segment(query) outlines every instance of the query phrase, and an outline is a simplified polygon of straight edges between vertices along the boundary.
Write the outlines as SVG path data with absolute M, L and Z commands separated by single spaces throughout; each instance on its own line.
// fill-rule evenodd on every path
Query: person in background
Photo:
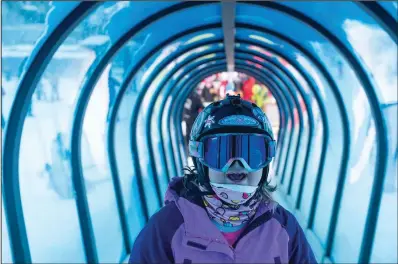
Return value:
M 74 191 L 73 187 L 71 171 L 68 166 L 69 166 L 71 153 L 67 146 L 65 141 L 66 135 L 61 132 L 57 132 L 56 136 L 51 143 L 51 162 L 45 164 L 44 172 L 47 176 L 49 184 L 49 188 L 53 190 L 58 194 L 60 198 L 65 199 L 72 199 L 74 196 Z
M 58 76 L 50 75 L 48 73 L 48 77 L 47 77 L 49 84 L 51 88 L 51 102 L 55 102 L 60 100 L 59 87 L 59 80 Z M 61 74 L 59 65 L 54 67 L 54 72 Z
M 253 91 L 252 90 L 255 83 L 255 79 L 253 77 L 249 77 L 243 84 L 243 93 L 244 93 L 242 98 L 245 100 L 249 101 L 253 101 L 252 100 Z
M 264 110 L 265 103 L 268 93 L 268 91 L 266 87 L 265 86 L 258 83 L 256 83 L 253 87 L 253 91 L 252 100 L 255 104 L 263 110 Z
M 202 91 L 202 97 L 205 103 L 206 102 L 212 102 L 213 100 L 213 94 L 211 92 L 212 87 L 211 83 L 206 83 Z
M 131 252 L 129 263 L 317 263 L 311 248 L 302 229 L 293 215 L 274 200 L 271 194 L 276 188 L 269 185 L 269 165 L 275 156 L 276 144 L 270 123 L 262 110 L 248 101 L 243 100 L 238 96 L 227 95 L 226 99 L 210 104 L 198 116 L 190 133 L 189 152 L 193 159 L 195 168 L 186 168 L 186 176 L 173 178 L 166 193 L 165 206 L 152 216 L 147 224 L 137 237 Z
M 241 94 L 241 95 L 243 98 L 242 87 L 243 86 L 241 78 L 237 77 L 239 78 L 234 79 L 233 83 L 234 81 L 235 93 L 237 94 Z
M 211 96 L 212 94 L 212 98 L 211 102 L 213 102 L 219 99 L 220 95 L 220 89 L 221 83 L 218 81 L 214 81 L 216 82 L 213 82 L 212 88 L 210 90 Z

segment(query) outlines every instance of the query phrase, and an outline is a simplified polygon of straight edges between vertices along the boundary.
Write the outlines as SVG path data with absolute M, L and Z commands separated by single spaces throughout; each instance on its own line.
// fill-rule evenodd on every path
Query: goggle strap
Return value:
M 191 141 L 190 139 L 189 144 L 189 154 L 193 157 L 199 158 L 203 158 L 203 143 L 198 141 Z
M 269 142 L 268 147 L 268 153 L 270 158 L 276 157 L 275 156 L 276 152 L 276 148 L 275 141 L 273 140 Z

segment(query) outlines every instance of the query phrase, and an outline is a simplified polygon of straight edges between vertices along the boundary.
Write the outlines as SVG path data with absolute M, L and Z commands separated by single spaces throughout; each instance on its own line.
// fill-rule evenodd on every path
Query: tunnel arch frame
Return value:
M 115 127 L 117 115 L 125 93 L 130 85 L 136 74 L 145 64 L 152 56 L 163 48 L 179 38 L 185 35 L 212 28 L 217 25 L 207 25 L 209 26 L 198 27 L 187 30 L 175 35 L 158 45 L 154 48 L 138 62 L 132 68 L 128 69 L 128 73 L 124 79 L 118 92 L 116 96 L 115 102 L 111 110 L 110 121 L 109 121 L 107 142 L 108 144 L 109 162 L 111 167 L 112 176 L 119 178 L 118 174 L 117 161 L 115 152 L 116 152 L 114 145 L 115 135 Z M 148 210 L 146 205 L 142 200 L 141 204 L 145 220 L 146 221 L 149 219 Z M 138 175 L 137 177 L 139 190 L 141 195 L 144 196 L 143 186 L 141 177 Z
M 223 54 L 223 47 L 217 45 L 219 40 L 212 40 L 212 45 L 219 46 L 212 49 L 206 50 L 198 53 L 196 57 L 189 58 L 192 54 L 191 54 L 184 60 L 178 63 L 179 65 L 174 67 L 170 71 L 166 73 L 163 80 L 158 84 L 156 88 L 152 98 L 149 103 L 148 109 L 146 109 L 146 117 L 147 117 L 144 121 L 144 129 L 146 133 L 146 143 L 148 147 L 150 164 L 152 172 L 152 176 L 156 178 L 157 171 L 155 163 L 155 158 L 153 148 L 152 140 L 150 134 L 152 123 L 148 113 L 152 113 L 156 103 L 158 97 L 162 91 L 164 87 L 170 80 L 181 68 L 186 67 L 191 67 L 187 64 L 193 63 L 203 57 L 213 54 L 217 56 L 216 54 Z M 204 46 L 198 43 L 199 44 L 192 47 L 183 51 L 179 52 L 178 57 L 172 57 L 165 60 L 161 62 L 164 67 L 160 67 L 150 75 L 155 77 L 151 79 L 149 77 L 147 82 L 143 85 L 142 90 L 144 94 L 147 94 L 148 88 L 152 85 L 153 81 L 160 72 L 162 72 L 162 68 L 166 68 L 181 56 L 185 56 L 186 52 L 188 52 L 197 49 Z M 162 151 L 161 157 L 165 159 L 161 162 L 166 165 L 164 168 L 168 167 L 165 155 Z M 136 122 L 139 114 L 138 110 L 133 116 Z M 170 179 L 168 171 L 167 173 L 167 179 Z M 206 63 L 207 59 L 201 62 Z
M 304 102 L 306 109 L 311 109 L 309 100 L 305 92 L 301 86 L 294 78 L 289 71 L 279 64 L 275 62 L 266 56 L 259 56 L 261 53 L 257 51 L 247 50 L 242 50 L 241 47 L 236 47 L 235 51 L 236 50 L 241 50 L 248 54 L 259 57 L 272 67 L 267 67 L 273 74 L 277 75 L 282 74 L 286 80 L 283 81 L 286 87 L 290 86 L 286 82 L 287 79 L 293 86 L 292 90 L 297 90 L 297 91 Z M 311 111 L 306 111 L 306 113 L 308 118 L 309 128 L 308 144 L 307 142 L 306 150 L 311 149 L 311 143 L 313 138 L 314 126 L 314 119 Z M 298 142 L 294 156 L 293 161 L 291 174 L 294 175 L 295 168 L 297 161 L 298 153 L 300 146 L 301 139 L 301 135 L 299 135 L 297 140 Z M 290 193 L 293 177 L 291 177 L 287 190 L 288 196 Z M 304 122 L 303 119 L 300 125 L 302 127 L 299 133 L 302 132 Z M 301 107 L 297 107 L 299 108 L 302 116 Z M 308 157 L 310 151 L 306 152 Z M 261 66 L 265 67 L 262 61 Z M 281 72 L 277 74 L 276 70 Z M 240 44 L 244 44 L 241 40 Z M 280 78 L 282 79 L 282 75 Z
M 283 73 L 286 77 L 297 89 L 303 99 L 306 109 L 311 109 L 311 103 L 309 100 L 308 96 L 302 87 L 292 75 L 289 70 L 285 68 L 278 62 L 272 60 L 266 56 L 259 56 L 262 53 L 252 50 L 248 50 L 245 52 L 254 56 L 258 56 L 263 60 L 269 64 L 274 65 L 274 67 Z M 307 149 L 311 148 L 312 144 L 313 137 L 314 131 L 314 119 L 312 111 L 306 111 L 308 118 L 309 131 Z M 313 150 L 309 150 L 304 162 L 303 170 L 302 174 L 306 173 L 306 168 L 308 161 L 309 153 Z M 293 175 L 295 169 L 297 156 L 298 156 L 298 147 L 296 150 L 292 172 Z M 291 194 L 291 188 L 293 180 L 292 176 L 287 189 L 287 194 Z M 245 44 L 241 39 L 239 44 Z M 260 47 L 266 49 L 265 45 Z M 238 50 L 241 47 L 237 47 Z M 317 102 L 316 100 L 317 104 L 320 104 Z M 251 45 L 253 44 L 248 44 Z
M 42 74 L 48 63 L 62 41 L 66 39 L 67 35 L 84 19 L 85 15 L 98 6 L 99 2 L 81 2 L 63 18 L 58 25 L 50 31 L 46 32 L 46 38 L 41 39 L 39 46 L 33 51 L 24 68 L 24 73 L 19 83 L 15 97 L 9 116 L 9 120 L 5 130 L 5 138 L 4 142 L 3 153 L 9 153 L 3 156 L 3 166 L 4 202 L 5 216 L 8 223 L 16 223 L 7 226 L 10 236 L 10 245 L 13 261 L 18 262 L 27 263 L 31 262 L 31 257 L 20 193 L 19 182 L 19 153 L 23 127 L 28 109 L 28 101 L 31 101 L 33 93 Z M 82 230 L 82 236 L 87 236 L 83 243 L 86 251 L 90 252 L 89 254 L 96 255 L 95 250 L 92 246 L 92 243 L 85 243 L 85 241 L 93 241 L 89 231 L 85 234 Z M 84 213 L 87 208 L 84 204 L 77 205 L 78 209 Z M 97 260 L 94 258 L 89 260 Z
M 361 249 L 361 255 L 360 259 L 366 259 L 366 255 L 368 252 L 369 250 L 369 256 L 371 253 L 371 244 L 370 246 L 366 244 L 362 244 Z M 373 211 L 369 213 L 368 214 L 366 218 L 366 224 L 365 228 L 367 227 L 369 223 L 373 216 L 377 218 L 378 212 L 376 208 L 375 210 L 371 210 Z M 371 192 L 372 197 L 371 197 L 370 201 L 371 203 L 374 199 L 373 198 L 376 194 L 377 196 L 378 189 L 375 188 L 376 180 L 375 178 L 375 180 L 373 183 L 372 194 Z M 26 245 L 29 251 L 29 247 L 26 234 L 26 230 L 25 229 L 25 234 L 26 242 L 25 247 Z M 379 168 L 377 163 L 375 170 L 376 171 L 381 170 L 382 172 L 382 169 L 383 164 L 379 166 L 382 168 L 380 169 Z M 18 146 L 16 152 L 17 154 L 19 151 L 19 144 L 18 140 L 20 140 L 20 138 L 16 140 Z M 14 230 L 14 234 L 15 234 L 15 230 L 22 230 L 20 225 L 18 225 L 18 227 Z M 36 78 L 36 82 L 40 77 L 40 74 L 42 73 L 39 72 L 38 76 L 32 78 Z M 13 110 L 12 112 L 15 116 L 16 115 L 20 114 L 17 110 L 17 114 L 16 114 L 13 112 L 14 110 L 15 107 L 13 105 Z M 372 242 L 374 239 L 374 234 L 369 234 L 370 238 L 372 238 Z M 32 90 L 32 86 L 35 86 L 35 84 L 31 84 L 29 88 L 29 86 L 26 86 L 31 90 Z M 363 243 L 368 239 L 365 239 L 368 234 L 364 234 L 364 236 Z M 24 80 L 25 82 L 25 77 L 29 74 L 26 74 L 23 78 L 21 83 L 23 83 Z M 20 251 L 24 252 L 24 255 L 26 257 L 27 257 L 26 253 L 26 249 L 25 252 L 23 249 Z M 378 142 L 378 151 L 380 150 L 379 143 L 381 144 L 383 142 Z M 29 68 L 28 66 L 29 69 L 33 67 L 32 64 L 28 64 Z M 384 183 L 384 178 L 380 179 L 382 180 L 378 180 L 382 183 Z M 44 68 L 46 66 L 45 63 L 44 63 L 40 65 Z M 49 55 L 45 57 L 47 59 L 52 56 L 51 55 Z M 22 109 L 22 115 L 25 115 L 26 117 L 26 110 L 24 114 Z M 13 232 L 10 232 L 11 236 L 12 237 L 13 236 Z M 16 254 L 14 250 L 12 250 L 12 251 L 14 255 Z M 383 118 L 383 113 L 381 113 L 381 118 Z M 377 177 L 377 174 L 376 177 L 378 179 L 384 176 Z M 80 216 L 80 212 L 79 215 L 79 221 L 81 221 Z M 23 242 L 19 244 L 21 244 L 22 245 L 21 248 L 23 248 Z M 86 250 L 87 251 L 86 244 L 87 243 L 84 244 Z M 21 212 L 23 212 L 22 207 L 21 205 Z M 22 122 L 23 125 L 24 120 L 24 118 L 21 122 Z M 14 129 L 12 125 L 10 129 Z M 23 228 L 25 228 L 24 222 L 23 224 Z M 11 243 L 13 248 L 14 244 L 14 243 Z M 6 218 L 8 214 L 6 211 Z M 14 242 L 17 240 L 13 239 L 15 240 L 10 242 Z M 7 140 L 6 140 L 5 145 L 7 144 Z M 387 131 L 387 128 L 385 128 L 385 131 Z M 16 161 L 16 164 L 18 164 L 18 161 Z M 381 192 L 380 194 L 380 200 L 381 198 Z M 29 254 L 29 260 L 30 258 L 30 252 Z M 76 8 L 73 12 L 78 9 Z M 56 47 L 55 47 L 54 50 L 58 48 Z M 33 60 L 36 58 L 38 57 L 34 57 Z M 7 135 L 6 133 L 6 138 L 7 138 L 8 133 Z M 82 235 L 84 235 L 83 232 L 82 230 Z M 396 41 L 396 36 L 395 38 L 395 43 Z M 22 238 L 21 242 L 23 240 L 23 236 Z M 22 127 L 21 130 L 20 132 L 22 132 Z M 83 238 L 84 242 L 86 241 Z M 86 256 L 87 254 L 88 253 L 86 251 Z M 368 95 L 366 92 L 366 91 L 364 92 Z M 32 97 L 30 94 L 30 98 Z M 377 97 L 376 95 L 376 99 L 377 101 Z M 369 99 L 370 105 L 371 103 Z M 340 179 L 339 177 L 339 181 L 340 183 Z M 22 105 L 21 110 L 23 107 Z M 359 79 L 358 79 L 358 80 L 362 81 Z M 29 93 L 29 92 L 30 91 L 26 92 Z M 33 93 L 32 91 L 31 95 Z M 10 158 L 11 160 L 13 159 L 11 158 Z M 367 207 L 370 208 L 370 206 Z M 12 241 L 13 238 L 11 238 Z M 9 135 L 8 138 L 10 137 Z M 18 171 L 17 174 L 18 176 Z M 88 211 L 88 206 L 87 209 Z M 89 210 L 88 213 L 89 215 Z
M 179 11 L 206 4 L 213 4 L 217 2 L 209 1 L 208 3 L 200 2 L 180 2 L 160 10 L 142 20 L 122 34 L 109 48 L 101 57 L 96 58 L 86 73 L 90 76 L 81 85 L 79 96 L 75 108 L 75 117 L 73 121 L 71 139 L 71 156 L 72 178 L 74 183 L 79 189 L 83 190 L 84 186 L 84 178 L 82 169 L 81 150 L 81 138 L 83 127 L 83 122 L 90 97 L 93 90 L 99 78 L 116 53 L 131 39 L 138 33 L 155 22 L 160 20 L 165 17 Z M 112 179 L 116 198 L 120 224 L 122 229 L 124 245 L 126 252 L 130 252 L 131 247 L 126 216 L 125 217 L 124 204 L 119 179 L 111 169 Z M 83 217 L 87 221 L 81 221 L 82 231 L 90 228 L 90 235 L 91 239 L 90 243 L 95 245 L 95 236 L 93 231 L 87 199 L 81 194 L 80 200 L 85 200 L 87 210 Z M 145 198 L 143 187 L 141 173 L 139 166 L 133 166 L 134 172 L 137 176 L 138 189 Z M 93 262 L 98 262 L 98 257 L 96 252 L 86 252 L 86 258 L 93 258 Z M 144 213 L 144 219 L 148 219 L 146 203 L 141 203 Z M 135 152 L 131 152 L 135 164 L 138 164 Z M 114 117 L 111 113 L 111 120 Z M 80 195 L 82 192 L 77 191 Z M 79 213 L 79 220 L 81 217 Z
M 166 115 L 170 117 L 174 117 L 175 123 L 175 125 L 178 131 L 180 131 L 179 134 L 180 135 L 182 134 L 180 128 L 181 127 L 177 125 L 180 124 L 180 123 L 182 115 L 182 108 L 181 104 L 186 101 L 184 99 L 190 93 L 186 94 L 185 87 L 188 84 L 182 84 L 181 87 L 182 92 L 178 95 L 176 102 L 180 102 L 178 104 L 176 103 L 174 107 L 170 109 L 171 113 Z M 181 137 L 178 137 L 180 138 L 176 141 L 180 143 L 180 145 L 182 144 L 181 139 Z M 181 148 L 174 148 L 174 152 L 175 152 Z M 170 129 L 170 125 L 169 128 L 169 134 L 171 134 Z M 177 99 L 181 97 L 182 99 Z M 274 90 L 273 88 L 270 89 Z M 195 81 L 192 82 L 195 83 Z M 280 89 L 280 87 L 277 88 Z
M 375 90 L 376 85 L 372 80 L 369 74 L 365 71 L 360 62 L 360 58 L 354 53 L 335 35 L 322 25 L 307 15 L 295 9 L 273 2 L 245 2 L 245 4 L 251 4 L 268 8 L 274 9 L 291 16 L 306 24 L 316 30 L 335 46 L 351 66 L 354 71 L 364 90 L 369 103 L 372 116 L 374 120 L 376 133 L 377 155 L 373 182 L 370 200 L 368 206 L 369 210 L 366 219 L 364 230 L 368 231 L 364 233 L 358 261 L 365 263 L 369 262 L 375 234 L 377 219 L 381 201 L 383 184 L 386 173 L 387 158 L 382 154 L 387 152 L 388 148 L 387 135 L 387 129 L 383 114 L 381 110 L 379 98 Z M 337 190 L 332 210 L 332 220 L 329 229 L 326 247 L 326 258 L 331 257 L 333 242 L 333 238 L 337 225 L 337 218 L 340 207 L 342 196 L 342 192 L 345 181 L 345 174 L 340 174 L 338 179 Z
M 315 242 L 320 245 L 320 242 L 316 241 L 315 239 L 316 235 L 312 235 L 311 238 L 312 238 L 311 241 L 314 242 Z M 310 230 L 312 232 L 306 232 L 309 234 L 313 234 L 313 232 L 314 231 Z M 179 120 L 174 123 L 177 123 L 181 120 Z M 170 126 L 169 124 L 168 128 L 170 129 L 171 124 Z M 171 116 L 171 114 L 168 114 L 168 116 Z M 177 124 L 173 124 L 176 126 L 177 126 Z M 323 248 L 321 247 L 316 247 L 319 248 Z M 235 68 L 238 69 L 238 68 L 239 67 Z M 177 107 L 176 107 L 177 109 L 179 108 Z M 248 65 L 243 65 L 246 66 Z M 236 65 L 238 65 L 237 63 Z M 170 132 L 169 133 L 170 135 Z M 323 253 L 322 254 L 323 256 Z

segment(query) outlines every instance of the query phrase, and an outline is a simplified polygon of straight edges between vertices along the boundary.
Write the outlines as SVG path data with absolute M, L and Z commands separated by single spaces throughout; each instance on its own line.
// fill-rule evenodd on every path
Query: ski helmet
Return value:
M 267 160 L 262 164 L 263 172 L 259 185 L 262 185 L 268 176 L 269 168 L 269 164 L 275 155 L 275 150 L 276 146 L 270 122 L 262 110 L 256 104 L 242 99 L 239 94 L 235 96 L 227 94 L 226 98 L 220 101 L 214 102 L 209 105 L 199 114 L 194 123 L 190 134 L 189 149 L 190 156 L 192 156 L 194 165 L 198 173 L 198 183 L 205 185 L 209 184 L 208 168 L 200 159 L 200 152 L 203 152 L 203 146 L 201 139 L 205 138 L 212 135 L 223 134 L 256 134 L 265 135 L 267 139 L 263 144 L 266 144 Z

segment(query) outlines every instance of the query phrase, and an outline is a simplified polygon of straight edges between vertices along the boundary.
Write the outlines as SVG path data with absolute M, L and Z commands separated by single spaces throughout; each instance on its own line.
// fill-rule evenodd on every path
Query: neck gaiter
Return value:
M 215 193 L 215 195 L 204 195 L 202 198 L 206 209 L 210 218 L 219 224 L 226 227 L 235 227 L 246 223 L 253 217 L 260 202 L 259 194 L 256 191 L 258 187 L 223 184 L 210 183 L 212 189 Z M 201 191 L 207 191 L 206 187 L 200 186 Z

